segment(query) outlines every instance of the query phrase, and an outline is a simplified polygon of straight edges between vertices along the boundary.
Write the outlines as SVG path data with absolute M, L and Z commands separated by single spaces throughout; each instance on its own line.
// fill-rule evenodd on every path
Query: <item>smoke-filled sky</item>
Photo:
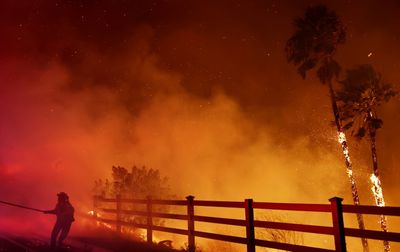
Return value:
M 344 164 L 333 126 L 327 87 L 320 84 L 311 72 L 304 81 L 297 73 L 295 67 L 287 62 L 284 52 L 285 43 L 294 31 L 293 22 L 311 4 L 324 3 L 338 14 L 347 27 L 347 42 L 339 47 L 336 57 L 344 68 L 369 62 L 391 83 L 398 84 L 400 68 L 400 4 L 397 0 L 283 1 L 262 0 L 180 1 L 58 1 L 50 0 L 18 1 L 5 0 L 0 3 L 0 198 L 42 208 L 52 208 L 58 191 L 67 191 L 75 205 L 88 207 L 94 179 L 109 177 L 112 165 L 143 165 L 160 170 L 169 179 L 172 190 L 178 195 L 194 195 L 200 199 L 242 200 L 247 197 L 260 201 L 310 202 L 327 203 L 328 197 L 342 196 L 347 204 L 352 202 Z M 398 133 L 400 120 L 400 102 L 398 98 L 381 107 L 380 113 L 385 124 L 378 134 L 378 155 L 387 205 L 399 205 L 399 163 L 400 137 Z M 350 139 L 350 151 L 363 204 L 373 204 L 368 178 L 371 171 L 370 155 L 366 144 Z M 10 210 L 2 209 L 0 213 L 5 214 Z

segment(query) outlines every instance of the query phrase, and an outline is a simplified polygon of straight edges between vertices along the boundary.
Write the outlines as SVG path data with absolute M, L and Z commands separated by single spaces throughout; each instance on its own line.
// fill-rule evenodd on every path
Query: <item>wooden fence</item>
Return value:
M 145 200 L 141 200 L 123 199 L 118 196 L 114 199 L 100 197 L 96 196 L 94 199 L 94 215 L 97 221 L 115 225 L 117 232 L 121 232 L 121 226 L 127 226 L 145 229 L 147 230 L 147 241 L 152 243 L 153 239 L 152 231 L 160 231 L 184 235 L 188 237 L 188 252 L 195 252 L 195 237 L 199 237 L 247 245 L 247 252 L 255 252 L 256 246 L 272 248 L 289 251 L 310 252 L 346 251 L 346 237 L 353 237 L 400 242 L 400 233 L 369 230 L 362 230 L 354 228 L 345 228 L 343 218 L 343 213 L 351 213 L 375 215 L 396 216 L 400 216 L 400 207 L 384 207 L 368 206 L 342 205 L 342 199 L 337 197 L 331 198 L 329 204 L 306 204 L 284 203 L 255 202 L 251 199 L 247 199 L 241 202 L 231 201 L 216 201 L 194 200 L 193 196 L 186 197 L 186 200 L 157 200 L 149 198 Z M 263 228 L 284 230 L 318 234 L 331 235 L 334 237 L 335 250 L 271 241 L 256 239 L 255 234 L 255 228 Z M 302 224 L 257 220 L 254 219 L 254 209 L 280 210 L 310 212 L 323 212 L 330 213 L 332 217 L 332 226 L 325 226 Z M 200 222 L 230 225 L 246 227 L 246 237 L 242 237 L 199 231 L 196 231 L 195 226 L 195 222 Z M 229 208 L 235 208 L 244 209 L 245 219 L 235 219 L 195 215 L 195 208 L 198 206 L 206 207 Z M 183 229 L 154 225 L 153 218 L 182 220 L 187 221 L 187 229 Z M 157 212 L 153 211 L 155 205 L 178 206 L 186 206 L 187 214 L 177 214 Z M 142 224 L 124 221 L 122 215 L 141 216 L 146 219 L 146 224 Z M 126 210 L 122 208 L 122 204 L 139 204 L 147 206 L 145 211 Z M 97 213 L 110 213 L 115 214 L 116 219 L 107 219 L 99 217 Z M 107 208 L 101 207 L 102 203 L 110 203 L 115 204 L 115 208 Z

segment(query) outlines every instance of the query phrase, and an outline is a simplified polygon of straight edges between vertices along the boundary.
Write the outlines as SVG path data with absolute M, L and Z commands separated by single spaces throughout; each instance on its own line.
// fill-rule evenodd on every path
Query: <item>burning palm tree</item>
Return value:
M 373 167 L 373 172 L 371 176 L 372 190 L 376 205 L 381 207 L 385 206 L 385 202 L 379 174 L 377 157 L 376 142 L 376 136 L 377 130 L 381 128 L 383 121 L 377 116 L 377 108 L 384 102 L 388 101 L 397 94 L 392 85 L 383 81 L 380 74 L 375 71 L 371 65 L 360 65 L 352 69 L 347 71 L 345 78 L 342 82 L 342 90 L 337 93 L 337 99 L 339 102 L 339 106 L 341 118 L 345 123 L 344 128 L 352 131 L 352 135 L 360 139 L 367 135 L 368 136 L 371 150 Z M 380 222 L 383 232 L 387 232 L 387 220 L 385 216 L 380 216 Z M 385 251 L 390 251 L 390 245 L 388 241 L 384 241 L 384 245 Z
M 336 13 L 330 10 L 325 5 L 316 5 L 308 8 L 305 12 L 304 17 L 295 19 L 296 33 L 288 40 L 285 49 L 288 61 L 293 63 L 298 69 L 299 74 L 305 79 L 308 70 L 316 69 L 318 78 L 322 84 L 327 84 L 331 100 L 331 104 L 338 133 L 338 140 L 341 145 L 345 159 L 346 169 L 351 186 L 352 196 L 355 205 L 359 205 L 360 202 L 355 180 L 353 174 L 352 164 L 344 131 L 341 122 L 332 80 L 338 77 L 340 70 L 340 66 L 333 58 L 337 48 L 341 44 L 345 42 L 346 34 L 346 30 Z M 358 225 L 360 229 L 365 229 L 363 218 L 361 214 L 357 214 Z M 367 240 L 363 237 L 362 242 L 364 251 L 368 251 L 368 245 Z

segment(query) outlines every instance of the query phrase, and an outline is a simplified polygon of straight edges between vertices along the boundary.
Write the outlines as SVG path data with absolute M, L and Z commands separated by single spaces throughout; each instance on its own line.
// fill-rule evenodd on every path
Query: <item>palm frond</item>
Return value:
M 341 121 L 359 121 L 360 123 L 351 125 L 351 127 L 345 127 L 346 131 L 351 128 L 354 136 L 360 139 L 364 137 L 367 131 L 370 135 L 375 133 L 376 130 L 381 128 L 384 122 L 377 115 L 377 107 L 383 103 L 388 101 L 399 93 L 391 84 L 384 81 L 380 73 L 376 72 L 372 66 L 368 64 L 360 65 L 346 71 L 345 78 L 339 82 L 341 85 L 341 89 L 335 93 L 339 106 Z
M 322 63 L 327 57 L 331 57 L 336 51 L 337 46 L 345 41 L 346 33 L 346 29 L 335 12 L 330 10 L 324 5 L 316 5 L 308 8 L 305 13 L 304 17 L 295 19 L 295 24 L 296 30 L 293 36 L 286 43 L 285 49 L 287 60 L 297 66 L 299 74 L 305 79 L 306 73 L 318 64 Z M 334 73 L 336 73 L 337 68 L 329 68 L 331 69 L 335 69 Z M 326 74 L 322 76 L 334 76 Z M 337 62 L 334 66 L 338 66 Z

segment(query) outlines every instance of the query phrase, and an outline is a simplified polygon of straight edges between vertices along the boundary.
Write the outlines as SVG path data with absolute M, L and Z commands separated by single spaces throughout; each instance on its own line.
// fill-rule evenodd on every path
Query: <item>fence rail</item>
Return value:
M 306 204 L 284 203 L 255 202 L 251 199 L 247 199 L 241 202 L 233 201 L 217 201 L 195 200 L 193 196 L 189 196 L 184 200 L 159 200 L 149 198 L 144 200 L 130 199 L 122 199 L 119 195 L 114 199 L 94 196 L 94 216 L 97 221 L 115 225 L 117 232 L 121 232 L 121 226 L 127 226 L 146 229 L 147 233 L 147 241 L 151 243 L 153 239 L 152 232 L 158 231 L 178 234 L 188 236 L 188 252 L 195 252 L 195 237 L 199 237 L 241 244 L 246 244 L 248 252 L 255 252 L 256 246 L 292 251 L 307 252 L 326 252 L 331 251 L 346 252 L 346 237 L 355 237 L 396 242 L 400 242 L 400 233 L 369 230 L 363 230 L 352 228 L 344 228 L 343 213 L 352 213 L 377 215 L 400 216 L 400 207 L 384 207 L 353 205 L 342 205 L 342 199 L 335 197 L 330 199 L 330 204 Z M 256 228 L 265 228 L 319 234 L 330 235 L 334 237 L 335 250 L 263 240 L 254 238 Z M 255 209 L 330 213 L 332 217 L 332 226 L 325 226 L 257 220 L 253 219 Z M 198 222 L 239 226 L 246 228 L 246 237 L 242 237 L 206 232 L 195 230 L 195 226 Z M 195 207 L 205 207 L 228 208 L 244 209 L 244 219 L 235 219 L 209 216 L 195 215 Z M 183 229 L 154 225 L 153 218 L 181 220 L 187 221 L 187 229 Z M 166 213 L 153 211 L 155 205 L 180 206 L 186 206 L 187 214 Z M 146 224 L 123 221 L 122 215 L 135 216 L 141 216 L 146 218 Z M 146 211 L 127 210 L 122 208 L 123 204 L 140 204 L 145 206 Z M 116 218 L 112 219 L 100 218 L 97 213 L 105 213 L 114 214 Z M 114 203 L 116 208 L 109 208 L 99 207 L 103 203 Z

